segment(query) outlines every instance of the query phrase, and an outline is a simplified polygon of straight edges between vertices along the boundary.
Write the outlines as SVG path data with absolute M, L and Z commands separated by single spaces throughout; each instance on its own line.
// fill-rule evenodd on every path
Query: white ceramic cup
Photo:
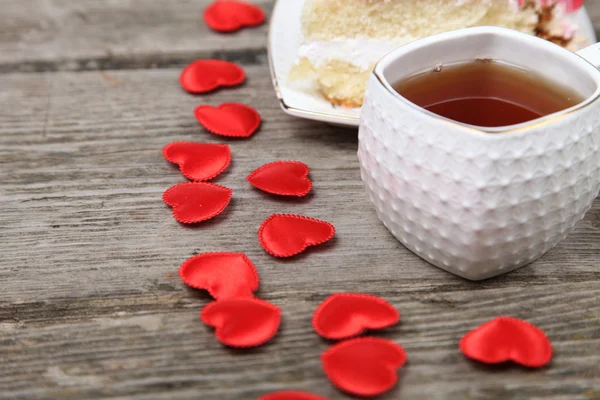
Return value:
M 546 253 L 565 237 L 590 208 L 600 189 L 600 72 L 594 65 L 600 64 L 600 45 L 595 45 L 576 54 L 542 39 L 507 29 L 492 27 L 476 27 L 432 36 L 401 47 L 384 57 L 377 65 L 370 79 L 361 115 L 359 134 L 359 155 L 362 178 L 379 217 L 392 234 L 409 249 L 430 263 L 467 279 L 480 280 L 511 271 L 532 261 Z M 392 84 L 410 75 L 438 65 L 473 60 L 477 58 L 493 58 L 528 69 L 578 91 L 587 100 L 569 109 L 521 124 L 497 128 L 481 128 L 453 121 L 427 111 L 410 102 L 393 90 Z

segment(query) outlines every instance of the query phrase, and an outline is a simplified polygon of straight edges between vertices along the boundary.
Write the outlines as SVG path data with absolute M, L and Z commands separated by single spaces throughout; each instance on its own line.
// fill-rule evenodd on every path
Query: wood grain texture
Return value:
M 212 57 L 247 63 L 264 63 L 266 58 L 266 39 L 267 25 L 232 34 L 224 35 L 213 32 L 202 23 L 202 11 L 212 0 L 107 0 L 103 1 L 91 0 L 0 0 L 0 8 L 2 12 L 0 30 L 0 72 L 19 72 L 69 70 L 128 69 L 179 66 L 195 58 Z M 600 8 L 598 0 L 586 0 L 587 8 L 596 29 L 596 33 L 600 38 Z M 255 0 L 270 16 L 275 0 Z
M 224 35 L 214 32 L 203 23 L 202 11 L 213 0 L 108 0 L 104 1 L 90 0 L 0 0 L 0 7 L 2 11 L 0 31 L 0 72 L 74 70 L 123 69 L 147 68 L 180 65 L 196 58 L 221 58 L 249 63 L 263 63 L 266 58 L 266 41 L 268 25 Z M 260 5 L 270 15 L 275 0 L 254 0 L 255 4 Z
M 199 97 L 189 96 L 178 87 L 179 68 L 121 71 L 0 73 L 0 381 L 0 399 L 168 399 L 247 400 L 276 389 L 305 389 L 335 399 L 350 399 L 332 388 L 321 370 L 319 356 L 330 344 L 314 334 L 309 321 L 315 308 L 329 293 L 357 291 L 381 295 L 401 310 L 401 324 L 376 334 L 396 341 L 406 348 L 410 361 L 401 373 L 401 384 L 384 399 L 600 399 L 600 198 L 568 239 L 535 263 L 495 279 L 474 283 L 453 276 L 423 262 L 399 244 L 380 223 L 363 190 L 356 157 L 357 132 L 289 118 L 279 110 L 265 65 L 247 66 L 248 82 L 241 88 Z M 245 351 L 224 349 L 198 318 L 200 308 L 211 300 L 205 293 L 186 288 L 176 274 L 180 263 L 197 252 L 242 250 L 253 260 L 261 276 L 259 296 L 281 307 L 284 321 L 277 338 L 261 348 Z M 215 181 L 233 189 L 235 198 L 224 214 L 210 222 L 192 228 L 179 225 L 161 200 L 163 191 L 184 180 L 177 168 L 163 160 L 160 149 L 168 143 L 183 140 L 228 143 L 234 156 L 231 168 Z M 530 371 L 512 366 L 485 367 L 466 360 L 457 349 L 458 340 L 466 331 L 502 313 L 526 319 L 547 331 L 556 352 L 551 367 Z M 290 261 L 278 261 L 265 253 L 255 236 L 260 223 L 273 212 L 299 213 L 332 222 L 337 228 L 336 240 Z M 280 200 L 251 189 L 244 177 L 259 165 L 279 159 L 298 159 L 310 166 L 315 191 L 305 200 Z M 260 131 L 250 141 L 224 140 L 201 129 L 191 113 L 199 105 L 238 100 L 255 106 L 265 119 Z M 93 57 L 69 52 L 65 36 L 46 60 L 60 70 L 61 59 Z M 14 63 L 35 60 L 34 51 L 19 49 L 0 61 Z M 107 8 L 126 4 L 153 9 L 158 2 L 105 2 Z M 590 10 L 600 10 L 600 2 L 589 1 Z M 181 32 L 203 28 L 182 26 Z M 12 30 L 1 24 L 3 36 Z M 93 49 L 94 38 L 85 38 Z M 255 35 L 246 30 L 240 37 Z

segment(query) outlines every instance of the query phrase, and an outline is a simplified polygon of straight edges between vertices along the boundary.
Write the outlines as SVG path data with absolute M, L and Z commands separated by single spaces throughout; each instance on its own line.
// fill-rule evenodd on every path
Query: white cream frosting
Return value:
M 365 37 L 352 39 L 346 38 L 342 38 L 326 41 L 307 41 L 302 43 L 299 47 L 299 57 L 308 59 L 314 66 L 318 67 L 326 63 L 331 60 L 344 60 L 351 61 L 352 64 L 365 70 L 369 68 L 385 55 L 393 50 L 410 41 L 410 38 L 376 39 Z

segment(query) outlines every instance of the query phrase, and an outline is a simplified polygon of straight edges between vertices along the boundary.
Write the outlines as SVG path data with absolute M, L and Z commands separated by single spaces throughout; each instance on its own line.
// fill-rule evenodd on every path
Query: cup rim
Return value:
M 510 134 L 524 133 L 532 129 L 554 123 L 590 105 L 600 99 L 600 70 L 583 57 L 563 47 L 540 38 L 517 31 L 505 28 L 490 26 L 464 28 L 434 35 L 407 44 L 394 50 L 379 60 L 372 72 L 381 85 L 398 100 L 427 116 L 474 134 L 483 134 L 490 138 L 506 136 L 501 134 Z M 383 72 L 386 67 L 397 59 L 415 50 L 440 41 L 482 34 L 492 34 L 524 40 L 534 46 L 543 46 L 550 50 L 559 57 L 566 57 L 573 63 L 583 63 L 597 85 L 596 90 L 582 102 L 566 109 L 529 121 L 518 124 L 496 127 L 484 127 L 464 123 L 447 118 L 426 110 L 403 97 L 394 89 L 384 76 Z

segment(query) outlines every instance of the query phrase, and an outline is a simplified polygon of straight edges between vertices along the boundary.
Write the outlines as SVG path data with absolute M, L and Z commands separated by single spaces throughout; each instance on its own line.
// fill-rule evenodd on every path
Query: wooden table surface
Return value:
M 229 35 L 214 34 L 201 22 L 201 12 L 210 0 L 155 1 L 151 0 L 0 0 L 0 398 L 5 399 L 254 399 L 266 392 L 281 389 L 304 389 L 335 399 L 347 399 L 326 380 L 318 357 L 330 345 L 315 334 L 309 321 L 317 305 L 330 293 L 347 291 L 377 294 L 391 301 L 402 313 L 401 324 L 376 335 L 394 340 L 406 348 L 410 360 L 402 372 L 399 386 L 381 399 L 600 399 L 600 198 L 566 241 L 535 263 L 498 278 L 476 283 L 460 279 L 423 262 L 398 243 L 378 220 L 364 192 L 357 167 L 357 132 L 292 118 L 281 112 L 271 85 L 266 59 L 266 26 Z M 205 251 L 243 251 L 254 261 L 262 280 L 258 295 L 282 308 L 283 324 L 275 339 L 263 347 L 246 351 L 225 349 L 198 319 L 199 310 L 211 300 L 204 292 L 187 289 L 177 275 L 179 265 L 190 256 Z M 161 147 L 173 141 L 227 142 L 233 150 L 232 168 L 216 181 L 234 190 L 232 205 L 217 219 L 193 228 L 178 224 L 160 198 L 164 190 L 184 180 L 178 170 L 162 158 Z M 498 315 L 510 315 L 531 321 L 547 332 L 556 351 L 551 366 L 536 371 L 513 366 L 487 367 L 466 360 L 457 349 L 457 341 L 468 330 Z M 273 212 L 299 213 L 332 222 L 338 230 L 334 241 L 291 261 L 278 261 L 264 252 L 256 239 L 257 227 Z M 251 190 L 244 177 L 259 165 L 279 159 L 298 159 L 310 165 L 315 193 L 303 201 L 282 201 Z M 242 101 L 256 107 L 265 119 L 260 132 L 248 141 L 223 140 L 204 131 L 192 116 L 195 105 Z M 187 62 L 204 57 L 218 57 L 242 63 L 249 77 L 244 87 L 195 98 L 178 87 L 179 71 Z M 589 0 L 587 8 L 600 29 L 600 0 Z M 270 14 L 274 0 L 255 0 Z

